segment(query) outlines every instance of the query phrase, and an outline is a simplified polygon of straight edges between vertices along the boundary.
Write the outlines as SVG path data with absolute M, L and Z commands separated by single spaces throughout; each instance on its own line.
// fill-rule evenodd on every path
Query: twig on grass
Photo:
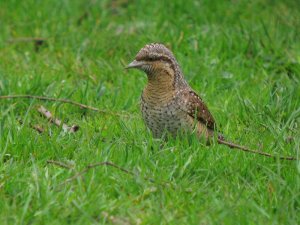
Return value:
M 106 114 L 123 117 L 130 117 L 130 115 L 126 115 L 121 113 L 114 112 L 107 110 L 105 110 L 90 106 L 79 103 L 68 99 L 64 99 L 48 97 L 43 96 L 25 95 L 9 95 L 5 96 L 0 96 L 0 99 L 11 99 L 20 98 L 35 99 L 39 100 L 48 101 L 58 102 L 70 104 L 81 108 L 82 109 L 86 109 L 101 113 Z
M 239 145 L 234 143 L 228 142 L 224 140 L 218 138 L 217 142 L 220 144 L 222 144 L 234 149 L 239 150 L 246 152 L 257 154 L 272 158 L 277 158 L 277 156 L 269 154 L 269 153 L 264 152 L 257 150 L 253 150 L 248 148 L 244 146 Z M 288 156 L 286 157 L 282 156 L 278 156 L 279 159 L 284 160 L 297 160 L 295 159 L 297 158 Z
M 77 178 L 82 176 L 86 173 L 91 169 L 102 166 L 108 166 L 113 167 L 127 174 L 129 174 L 133 176 L 135 176 L 136 175 L 132 172 L 116 165 L 110 162 L 106 161 L 105 162 L 101 162 L 93 164 L 88 165 L 86 168 L 81 171 L 77 173 L 73 176 L 67 179 L 58 186 L 60 186 L 70 182 L 77 179 Z
M 40 125 L 36 124 L 34 125 L 30 124 L 30 127 L 35 130 L 39 133 L 40 133 L 40 134 L 44 132 L 44 127 L 43 129 Z
M 29 123 L 29 127 L 35 130 L 39 133 L 40 133 L 40 134 L 44 132 L 44 128 L 37 124 L 33 124 Z M 23 125 L 23 121 L 20 119 L 17 121 L 22 125 Z
M 73 169 L 73 167 L 66 164 L 62 162 L 53 160 L 47 160 L 46 162 L 49 164 L 53 164 L 60 167 L 68 169 Z
M 105 162 L 100 162 L 88 165 L 88 166 L 81 171 L 77 173 L 71 177 L 67 179 L 63 182 L 58 185 L 59 186 L 65 185 L 66 184 L 72 181 L 78 179 L 76 178 L 81 177 L 85 174 L 91 169 L 102 166 L 107 166 L 115 168 L 123 172 L 132 176 L 138 176 L 133 172 L 128 170 L 113 163 L 108 161 L 103 161 Z M 59 166 L 60 167 L 68 169 L 72 169 L 72 168 L 64 163 L 57 161 L 51 160 L 47 160 L 47 163 Z M 144 179 L 154 183 L 154 180 L 151 178 L 145 177 Z
M 42 114 L 44 116 L 51 122 L 57 126 L 60 127 L 66 132 L 74 133 L 78 131 L 79 127 L 78 125 L 72 125 L 70 128 L 67 124 L 63 123 L 58 119 L 53 117 L 50 111 L 47 110 L 44 106 L 40 106 L 38 109 L 38 112 Z

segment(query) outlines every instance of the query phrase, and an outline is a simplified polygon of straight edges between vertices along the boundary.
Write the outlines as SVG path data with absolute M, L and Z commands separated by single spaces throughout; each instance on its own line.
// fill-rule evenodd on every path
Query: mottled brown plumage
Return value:
M 213 117 L 202 100 L 192 89 L 185 80 L 179 65 L 171 51 L 162 44 L 149 44 L 140 50 L 136 56 L 134 61 L 129 64 L 127 68 L 136 68 L 145 72 L 148 78 L 148 82 L 142 93 L 141 100 L 141 109 L 144 121 L 155 137 L 161 137 L 167 130 L 175 137 L 181 130 L 193 132 L 192 131 L 196 132 L 198 136 L 204 136 L 207 138 L 213 136 L 213 131 L 217 128 Z
M 185 80 L 179 65 L 171 51 L 162 44 L 149 44 L 140 50 L 136 56 L 134 61 L 129 64 L 126 68 L 136 68 L 145 72 L 148 78 L 148 82 L 142 93 L 141 100 L 141 109 L 144 121 L 155 137 L 161 138 L 165 132 L 169 132 L 175 137 L 180 131 L 195 132 L 199 137 L 203 136 L 209 141 L 217 130 L 215 120 L 202 100 L 192 89 Z M 224 140 L 222 136 L 218 134 L 218 143 L 247 152 L 263 155 L 269 157 L 274 157 L 276 156 L 257 150 L 252 150 L 246 147 L 235 144 Z M 295 157 L 280 157 L 280 159 L 289 160 L 295 160 Z

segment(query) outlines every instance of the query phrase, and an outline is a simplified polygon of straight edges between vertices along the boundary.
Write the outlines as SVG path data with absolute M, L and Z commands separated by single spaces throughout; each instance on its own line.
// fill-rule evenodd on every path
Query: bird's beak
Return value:
M 125 67 L 125 69 L 138 68 L 142 66 L 143 64 L 144 66 L 144 62 L 140 61 L 137 61 L 135 60 L 133 61 Z

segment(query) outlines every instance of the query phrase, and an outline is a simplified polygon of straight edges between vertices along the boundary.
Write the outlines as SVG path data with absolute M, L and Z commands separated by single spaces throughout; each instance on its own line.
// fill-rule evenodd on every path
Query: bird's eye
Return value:
M 151 56 L 149 56 L 148 59 L 148 61 L 155 61 L 156 60 L 155 57 Z

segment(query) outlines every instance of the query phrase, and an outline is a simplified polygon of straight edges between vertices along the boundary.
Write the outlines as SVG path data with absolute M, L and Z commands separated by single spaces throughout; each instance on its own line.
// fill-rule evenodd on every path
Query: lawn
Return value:
M 248 1 L 244 0 L 220 1 L 214 0 L 192 1 L 139 1 L 117 0 L 112 1 L 82 0 L 25 0 L 1 0 L 0 5 L 0 95 L 24 94 L 68 99 L 103 110 L 98 112 L 59 102 L 42 101 L 34 99 L 0 99 L 0 224 L 300 224 L 300 5 L 298 0 L 279 1 L 263 0 Z M 170 138 L 166 141 L 153 138 L 143 123 L 139 109 L 140 94 L 148 79 L 142 72 L 123 69 L 133 59 L 140 48 L 150 42 L 160 42 L 172 49 L 189 83 L 205 101 L 215 118 L 220 129 L 228 140 L 275 155 L 276 159 L 234 150 L 216 143 L 206 146 L 194 137 Z M 55 116 L 69 125 L 78 125 L 80 129 L 76 133 L 67 132 L 46 120 L 37 110 L 42 104 Z M 279 160 L 278 156 L 295 156 L 298 160 L 293 161 Z M 110 164 L 100 165 L 84 170 L 89 164 L 111 162 L 115 167 Z M 32 128 L 37 124 L 45 130 L 41 134 Z M 39 43 L 25 38 L 46 38 Z

